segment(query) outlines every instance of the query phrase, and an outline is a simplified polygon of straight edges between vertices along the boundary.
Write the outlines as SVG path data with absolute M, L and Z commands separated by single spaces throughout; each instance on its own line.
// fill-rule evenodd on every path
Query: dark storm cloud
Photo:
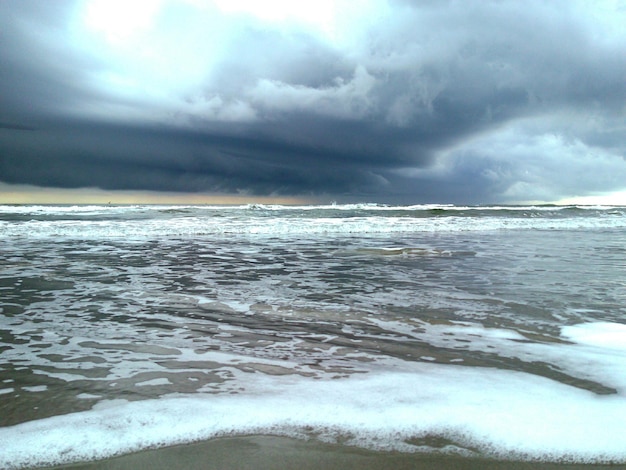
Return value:
M 186 3 L 170 6 L 194 41 L 179 44 L 178 54 L 188 53 L 198 63 L 159 53 L 133 56 L 97 53 L 76 39 L 69 25 L 82 2 L 35 2 L 14 0 L 1 3 L 0 86 L 3 104 L 0 118 L 0 181 L 62 187 L 96 186 L 107 189 L 243 192 L 256 194 L 331 195 L 356 199 L 457 202 L 485 202 L 543 198 L 548 200 L 586 192 L 620 190 L 626 180 L 624 110 L 625 35 L 608 23 L 604 2 L 390 2 L 375 20 L 344 33 L 348 40 L 332 42 L 307 30 L 284 30 L 250 18 L 238 19 L 236 34 L 224 34 L 219 49 L 206 38 L 207 21 L 235 21 L 226 16 L 203 16 Z M 177 23 L 169 19 L 169 33 L 178 35 Z
M 4 123 L 0 122 L 0 129 L 1 129 L 24 130 L 29 131 L 35 130 L 35 128 L 28 126 L 18 124 Z
M 243 132 L 235 134 L 225 129 L 211 131 L 178 130 L 159 128 L 144 128 L 115 125 L 98 125 L 64 122 L 62 127 L 43 130 L 30 135 L 16 134 L 6 140 L 4 146 L 7 151 L 0 161 L 0 170 L 5 182 L 19 183 L 27 179 L 30 183 L 45 186 L 76 187 L 84 186 L 86 181 L 106 189 L 150 189 L 174 191 L 200 191 L 208 189 L 230 192 L 244 191 L 256 194 L 298 194 L 366 192 L 381 179 L 369 174 L 367 169 L 390 166 L 391 162 L 380 165 L 379 156 L 386 153 L 397 155 L 396 141 L 388 142 L 377 138 L 377 130 L 360 123 L 349 123 L 339 120 L 303 119 L 299 116 L 286 123 L 281 134 L 268 136 L 266 126 L 246 126 Z M 290 139 L 291 129 L 308 128 L 307 136 L 318 142 L 306 143 Z M 343 136 L 347 141 L 330 144 L 323 140 L 331 138 L 339 140 Z M 357 142 L 348 142 L 360 133 L 365 137 Z M 395 155 L 397 165 L 403 162 Z

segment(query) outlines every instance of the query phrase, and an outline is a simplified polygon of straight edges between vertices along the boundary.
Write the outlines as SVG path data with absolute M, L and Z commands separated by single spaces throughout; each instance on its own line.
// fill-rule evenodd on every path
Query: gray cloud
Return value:
M 1 123 L 0 128 L 0 182 L 66 187 L 96 186 L 106 189 L 243 192 L 255 194 L 326 195 L 357 200 L 448 202 L 503 202 L 530 199 L 553 200 L 568 196 L 624 189 L 626 180 L 624 54 L 626 36 L 604 10 L 610 4 L 581 2 L 389 2 L 376 19 L 342 32 L 344 39 L 333 41 L 306 28 L 284 28 L 248 16 L 194 10 L 189 4 L 172 3 L 167 11 L 168 16 L 144 53 L 112 47 L 102 53 L 73 27 L 80 2 L 7 1 L 0 5 L 0 62 Z M 178 52 L 172 52 L 171 38 L 182 36 Z M 209 26 L 223 23 L 225 32 L 215 33 Z

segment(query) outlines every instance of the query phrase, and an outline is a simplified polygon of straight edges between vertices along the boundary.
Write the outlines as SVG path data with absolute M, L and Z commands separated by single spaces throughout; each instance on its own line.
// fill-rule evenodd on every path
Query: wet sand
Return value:
M 56 467 L 77 470 L 143 470 L 169 470 L 173 468 L 193 470 L 205 469 L 234 470 L 309 470 L 316 469 L 339 470 L 352 469 L 375 470 L 401 470 L 405 469 L 436 470 L 597 470 L 626 470 L 626 464 L 612 465 L 594 465 L 501 461 L 423 454 L 410 454 L 394 452 L 375 452 L 352 447 L 271 436 L 245 436 L 222 438 L 190 444 L 145 451 L 95 462 Z

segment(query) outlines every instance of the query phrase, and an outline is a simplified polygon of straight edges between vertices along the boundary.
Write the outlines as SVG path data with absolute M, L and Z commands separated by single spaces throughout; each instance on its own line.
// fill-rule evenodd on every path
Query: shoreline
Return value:
M 556 470 L 626 470 L 626 463 L 618 464 L 555 463 L 531 461 L 511 461 L 495 460 L 479 457 L 467 457 L 428 453 L 410 453 L 374 451 L 345 445 L 324 443 L 317 441 L 267 435 L 249 435 L 222 437 L 194 443 L 147 450 L 97 461 L 68 464 L 45 468 L 49 470 L 71 469 L 76 470 L 108 470 L 145 469 L 156 470 L 178 468 L 189 470 L 211 469 L 228 470 L 309 470 L 317 469 L 336 470 L 342 469 L 387 470 L 419 469 L 424 470 Z

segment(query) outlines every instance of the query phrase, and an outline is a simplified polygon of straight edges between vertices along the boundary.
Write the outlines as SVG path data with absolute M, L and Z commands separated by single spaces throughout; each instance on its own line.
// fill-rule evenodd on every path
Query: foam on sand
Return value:
M 583 462 L 626 462 L 626 450 L 622 436 L 626 435 L 626 397 L 619 394 L 603 396 L 529 374 L 486 368 L 391 361 L 376 366 L 368 373 L 337 380 L 317 380 L 294 375 L 270 376 L 260 373 L 247 374 L 245 391 L 232 395 L 205 394 L 172 396 L 160 399 L 135 402 L 119 400 L 99 404 L 90 411 L 59 416 L 0 429 L 0 468 L 21 468 L 99 459 L 134 451 L 228 435 L 267 434 L 311 438 L 381 450 L 430 451 L 480 455 L 508 459 Z M 586 339 L 604 328 L 610 338 L 614 329 L 621 331 L 621 325 L 611 327 L 592 324 L 565 330 Z M 442 444 L 433 450 L 431 437 L 437 437 Z

